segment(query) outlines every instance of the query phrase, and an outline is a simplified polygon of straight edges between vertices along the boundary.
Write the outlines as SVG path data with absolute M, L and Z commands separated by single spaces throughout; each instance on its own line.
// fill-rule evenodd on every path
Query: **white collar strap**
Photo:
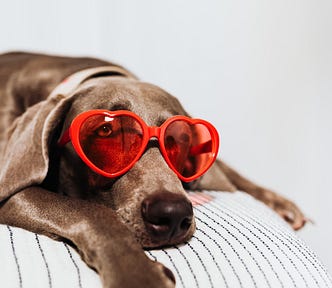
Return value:
M 51 93 L 49 97 L 52 98 L 58 98 L 60 94 L 62 97 L 67 97 L 73 93 L 79 86 L 81 84 L 87 80 L 91 78 L 105 76 L 121 76 L 132 79 L 136 79 L 138 78 L 125 69 L 118 66 L 102 66 L 98 67 L 90 68 L 81 70 L 71 75 L 66 78 L 57 86 L 55 88 Z

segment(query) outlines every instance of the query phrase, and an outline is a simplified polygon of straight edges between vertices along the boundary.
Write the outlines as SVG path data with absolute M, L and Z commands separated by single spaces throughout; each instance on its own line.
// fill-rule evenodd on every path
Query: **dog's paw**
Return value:
M 274 210 L 286 221 L 292 226 L 294 230 L 298 230 L 302 228 L 306 224 L 307 220 L 299 208 L 293 203 L 287 200 L 285 201 L 287 202 L 280 203 L 276 203 L 278 204 L 274 206 Z
M 133 286 L 129 285 L 128 287 L 135 287 L 154 288 L 175 288 L 175 277 L 172 271 L 159 262 L 154 261 L 150 261 L 150 263 L 144 267 L 140 267 L 140 275 L 136 275 L 135 280 Z
M 277 212 L 283 219 L 291 225 L 294 230 L 298 230 L 302 228 L 309 220 L 304 216 L 302 212 L 298 207 L 298 206 L 289 200 L 273 192 L 268 190 L 264 190 L 262 197 L 257 198 L 262 201 L 267 205 Z
M 100 274 L 103 285 L 103 288 L 130 288 L 134 287 L 155 288 L 175 288 L 175 279 L 174 275 L 171 270 L 166 267 L 159 262 L 153 261 L 147 258 L 143 261 L 137 257 L 137 259 L 133 258 L 129 262 L 125 261 L 124 263 L 118 263 L 118 267 L 113 266 L 105 272 L 104 274 L 102 270 Z
M 155 265 L 158 270 L 158 274 L 162 273 L 162 277 L 164 280 L 165 288 L 167 287 L 171 288 L 175 287 L 176 280 L 174 275 L 172 271 L 168 268 L 162 264 L 158 262 L 154 262 L 153 265 Z M 165 278 L 166 275 L 166 280 Z M 157 286 L 160 287 L 162 286 Z M 164 287 L 163 285 L 162 287 Z

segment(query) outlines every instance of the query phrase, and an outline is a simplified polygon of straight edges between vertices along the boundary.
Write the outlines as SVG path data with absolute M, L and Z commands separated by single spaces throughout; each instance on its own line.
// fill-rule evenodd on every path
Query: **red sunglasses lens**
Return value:
M 126 168 L 133 162 L 142 148 L 143 138 L 143 130 L 140 124 L 132 117 L 123 115 L 121 116 L 111 117 L 103 115 L 93 115 L 86 119 L 81 126 L 79 133 L 79 141 L 82 149 L 87 158 L 98 168 L 108 173 L 117 173 Z
M 164 143 L 167 156 L 169 161 L 176 171 L 178 171 L 183 177 L 188 178 L 200 174 L 210 166 L 214 158 L 214 155 L 212 151 L 212 137 L 208 128 L 203 124 L 192 124 L 183 120 L 179 120 L 171 123 L 166 129 L 164 139 Z

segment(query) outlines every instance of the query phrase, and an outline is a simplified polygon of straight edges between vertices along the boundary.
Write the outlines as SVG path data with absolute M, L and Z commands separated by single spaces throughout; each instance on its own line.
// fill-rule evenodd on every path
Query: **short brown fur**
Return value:
M 71 145 L 66 145 L 60 154 L 55 145 L 58 138 L 78 113 L 92 109 L 126 109 L 135 112 L 149 125 L 159 125 L 168 118 L 177 114 L 187 115 L 178 100 L 163 90 L 153 85 L 124 77 L 114 76 L 91 79 L 82 84 L 70 101 L 58 110 L 59 117 L 49 125 L 48 151 L 49 159 L 46 177 L 41 177 L 40 171 L 35 167 L 42 152 L 38 150 L 38 144 L 24 143 L 26 151 L 21 151 L 26 163 L 18 165 L 15 173 L 11 176 L 13 182 L 8 182 L 5 172 L 1 171 L 4 181 L 1 185 L 0 223 L 21 227 L 27 230 L 46 235 L 54 239 L 67 242 L 77 249 L 85 262 L 99 273 L 104 287 L 174 287 L 174 282 L 171 272 L 161 264 L 148 260 L 141 247 L 156 247 L 180 243 L 189 239 L 195 231 L 195 221 L 192 222 L 186 234 L 178 238 L 156 241 L 151 238 L 144 225 L 141 213 L 142 201 L 148 197 L 153 197 L 160 193 L 177 195 L 187 202 L 188 198 L 182 183 L 167 165 L 161 155 L 157 146 L 151 145 L 131 170 L 121 177 L 114 180 L 106 179 L 89 170 L 76 155 Z M 13 156 L 21 154 L 11 150 L 21 146 L 10 146 L 14 132 L 25 125 L 24 121 L 32 121 L 32 115 L 40 114 L 42 120 L 47 116 L 38 108 L 56 86 L 69 75 L 83 69 L 114 64 L 97 59 L 60 57 L 27 53 L 8 53 L 0 56 L 0 152 L 3 156 L 1 169 L 5 170 L 10 161 L 20 161 Z M 222 161 L 217 160 L 210 170 L 198 180 L 189 184 L 189 189 L 196 190 L 244 191 L 266 204 L 276 211 L 296 229 L 301 228 L 305 222 L 304 216 L 295 204 L 271 191 L 255 184 L 244 178 Z M 31 132 L 40 137 L 43 121 L 36 121 Z M 23 183 L 20 189 L 15 186 L 14 181 Z M 34 180 L 29 182 L 30 174 Z M 32 141 L 40 138 L 28 138 Z M 43 112 L 49 114 L 51 110 Z

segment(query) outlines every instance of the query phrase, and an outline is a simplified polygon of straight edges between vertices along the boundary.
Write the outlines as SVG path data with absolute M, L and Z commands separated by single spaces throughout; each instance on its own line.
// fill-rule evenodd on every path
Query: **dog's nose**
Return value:
M 142 214 L 145 225 L 148 232 L 154 241 L 169 241 L 172 239 L 180 239 L 185 236 L 192 223 L 193 217 L 193 211 L 191 202 L 184 196 L 168 192 L 153 195 L 145 199 L 142 203 Z

